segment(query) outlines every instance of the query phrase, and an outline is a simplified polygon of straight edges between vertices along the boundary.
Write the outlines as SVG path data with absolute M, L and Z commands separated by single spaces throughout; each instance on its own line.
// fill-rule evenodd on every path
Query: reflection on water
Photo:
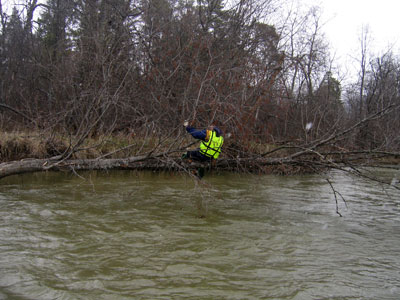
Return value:
M 86 180 L 62 173 L 32 174 L 6 179 L 0 182 L 0 299 L 400 299 L 400 261 L 398 257 L 400 246 L 400 201 L 394 192 L 338 173 L 332 175 L 332 182 L 347 200 L 348 207 L 339 201 L 342 219 L 335 212 L 335 203 L 331 188 L 321 176 L 276 177 L 272 176 L 207 175 L 201 184 L 181 175 L 126 172 L 98 173 L 84 173 Z M 198 218 L 206 213 L 207 218 Z

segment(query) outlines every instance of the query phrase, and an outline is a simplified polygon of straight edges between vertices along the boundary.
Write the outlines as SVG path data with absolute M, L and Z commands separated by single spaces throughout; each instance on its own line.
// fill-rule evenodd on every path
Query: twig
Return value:
M 340 192 L 339 192 L 335 189 L 333 185 L 329 179 L 330 178 L 326 178 L 326 180 L 330 186 L 333 192 L 335 200 L 336 206 L 336 213 L 341 217 L 343 217 L 341 213 L 339 211 L 337 195 L 339 195 L 344 203 L 345 203 L 347 209 L 347 203 L 345 199 Z

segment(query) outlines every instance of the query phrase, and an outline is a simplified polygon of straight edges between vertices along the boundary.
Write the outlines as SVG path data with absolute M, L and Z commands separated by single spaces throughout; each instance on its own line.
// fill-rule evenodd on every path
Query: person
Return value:
M 224 141 L 221 130 L 217 126 L 211 125 L 207 129 L 199 130 L 190 126 L 186 120 L 184 126 L 187 132 L 191 134 L 195 138 L 201 140 L 199 148 L 195 150 L 189 151 L 181 157 L 191 159 L 202 162 L 211 161 L 218 158 L 221 153 L 221 149 Z

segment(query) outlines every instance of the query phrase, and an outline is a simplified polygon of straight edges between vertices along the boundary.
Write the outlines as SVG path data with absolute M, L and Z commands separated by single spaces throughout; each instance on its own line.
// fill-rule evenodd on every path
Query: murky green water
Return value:
M 335 201 L 330 187 L 321 176 L 278 177 L 272 176 L 207 175 L 200 186 L 185 175 L 115 172 L 82 174 L 86 179 L 60 173 L 26 175 L 0 180 L 0 299 L 308 299 L 400 299 L 400 195 L 375 185 L 337 173 L 332 175 L 332 182 L 347 200 L 348 208 L 340 201 L 341 219 L 335 212 Z M 198 218 L 205 213 L 207 218 Z

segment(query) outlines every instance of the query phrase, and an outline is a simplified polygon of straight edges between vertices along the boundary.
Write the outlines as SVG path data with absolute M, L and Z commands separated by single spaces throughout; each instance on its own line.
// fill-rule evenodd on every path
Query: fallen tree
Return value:
M 111 158 L 91 159 L 62 159 L 62 157 L 54 157 L 47 159 L 27 159 L 0 164 L 0 179 L 8 176 L 30 172 L 51 171 L 68 171 L 80 176 L 76 171 L 99 170 L 148 170 L 184 172 L 193 177 L 197 178 L 192 169 L 201 168 L 209 170 L 243 172 L 272 173 L 285 174 L 289 173 L 306 172 L 322 173 L 325 171 L 335 169 L 400 190 L 398 182 L 376 176 L 368 170 L 360 167 L 370 161 L 375 161 L 379 158 L 388 157 L 400 158 L 400 153 L 365 151 L 341 152 L 318 152 L 314 149 L 302 150 L 289 156 L 278 158 L 267 158 L 262 156 L 254 157 L 223 159 L 210 163 L 197 163 L 170 156 L 174 153 L 165 153 L 137 156 L 120 159 Z M 336 213 L 341 216 L 338 203 L 338 196 L 347 204 L 345 199 L 340 192 L 336 190 L 328 175 L 324 177 L 331 187 L 336 203 Z
M 371 162 L 376 163 L 377 159 L 387 158 L 391 157 L 396 159 L 400 158 L 400 153 L 376 151 L 326 152 L 319 152 L 314 149 L 310 148 L 308 149 L 303 149 L 291 155 L 283 157 L 273 157 L 255 156 L 232 158 L 226 158 L 215 161 L 211 163 L 202 163 L 184 160 L 173 155 L 176 151 L 155 154 L 136 156 L 125 158 L 65 159 L 59 156 L 46 159 L 25 159 L 17 161 L 6 162 L 0 164 L 0 179 L 8 176 L 32 172 L 51 171 L 70 171 L 74 172 L 78 171 L 99 170 L 139 170 L 180 171 L 187 172 L 195 168 L 203 167 L 214 170 L 225 171 L 260 173 L 291 174 L 298 173 L 317 173 L 332 169 L 340 170 L 352 173 L 359 176 L 363 174 L 359 169 L 360 166 L 372 166 Z M 288 147 L 280 147 L 281 150 Z
M 79 159 L 73 158 L 75 153 L 79 151 L 79 146 L 88 135 L 86 131 L 74 146 L 69 147 L 68 151 L 60 155 L 48 158 L 34 159 L 25 159 L 0 163 L 0 179 L 8 176 L 31 172 L 50 171 L 69 171 L 74 172 L 92 170 L 158 170 L 179 171 L 191 174 L 193 169 L 201 167 L 211 170 L 259 173 L 291 174 L 298 173 L 320 173 L 334 169 L 339 170 L 400 189 L 399 185 L 393 185 L 391 181 L 375 177 L 369 172 L 365 172 L 361 167 L 375 165 L 383 159 L 393 159 L 397 161 L 400 157 L 400 152 L 373 150 L 349 150 L 338 146 L 338 142 L 346 135 L 370 121 L 381 117 L 399 107 L 393 105 L 367 117 L 350 127 L 338 132 L 334 132 L 321 139 L 313 141 L 307 144 L 297 145 L 288 143 L 263 153 L 256 153 L 246 149 L 234 148 L 235 144 L 228 141 L 224 151 L 225 157 L 211 163 L 198 163 L 181 159 L 180 154 L 195 143 L 190 143 L 182 147 L 180 142 L 168 147 L 166 151 L 157 151 L 166 140 L 162 140 L 150 151 L 145 154 L 132 156 L 124 158 L 107 158 L 111 153 L 92 159 Z
M 257 172 L 261 173 L 274 172 L 272 167 L 281 168 L 290 166 L 293 167 L 299 166 L 304 167 L 311 161 L 297 159 L 285 158 L 249 158 L 221 159 L 212 163 L 202 163 L 191 161 L 182 160 L 181 158 L 171 157 L 164 153 L 151 155 L 137 156 L 119 159 L 112 158 L 108 159 L 61 159 L 58 157 L 54 157 L 46 159 L 25 159 L 17 161 L 6 162 L 0 164 L 0 179 L 8 176 L 27 173 L 46 171 L 70 171 L 74 172 L 78 171 L 99 170 L 156 170 L 163 171 L 167 170 L 182 171 L 188 171 L 195 168 L 203 167 L 223 171 L 250 172 Z M 283 173 L 282 170 L 276 172 Z

